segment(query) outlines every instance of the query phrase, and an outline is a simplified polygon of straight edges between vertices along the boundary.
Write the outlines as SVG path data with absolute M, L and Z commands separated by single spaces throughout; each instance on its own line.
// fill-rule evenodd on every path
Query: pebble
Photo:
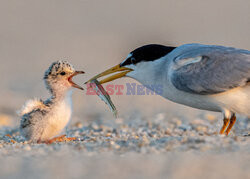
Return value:
M 99 128 L 99 127 L 96 123 L 92 123 L 91 126 L 94 130 L 98 130 Z
M 213 116 L 206 115 L 204 118 L 197 118 L 193 120 L 187 120 L 184 118 L 179 118 L 167 119 L 167 115 L 163 113 L 159 113 L 153 118 L 146 119 L 140 118 L 136 118 L 128 121 L 124 118 L 120 118 L 116 120 L 107 119 L 106 121 L 94 121 L 86 123 L 79 122 L 73 125 L 68 127 L 68 136 L 77 137 L 82 140 L 71 142 L 65 142 L 51 145 L 41 144 L 29 144 L 20 137 L 18 132 L 12 134 L 14 142 L 11 142 L 9 138 L 5 137 L 0 142 L 0 155 L 7 151 L 7 154 L 13 153 L 14 154 L 16 150 L 21 151 L 31 151 L 35 153 L 39 152 L 45 154 L 51 151 L 57 151 L 68 148 L 77 152 L 83 151 L 91 155 L 99 154 L 97 152 L 105 152 L 109 151 L 121 154 L 128 152 L 157 153 L 175 151 L 187 151 L 191 150 L 202 151 L 218 151 L 218 148 L 223 147 L 223 150 L 233 151 L 238 150 L 242 147 L 250 148 L 250 135 L 245 135 L 245 137 L 237 137 L 232 133 L 236 130 L 239 133 L 246 134 L 249 126 L 247 120 L 242 120 L 239 128 L 234 128 L 234 129 L 229 137 L 222 137 L 217 134 L 211 135 L 219 127 L 215 125 L 221 121 Z M 3 136 L 8 133 L 8 129 L 5 134 L 3 130 L 0 129 L 0 131 Z M 212 119 L 213 123 L 210 122 Z
M 117 118 L 116 120 L 115 118 L 115 123 L 118 124 L 123 124 L 124 121 L 123 118 Z
M 165 117 L 165 114 L 164 113 L 160 113 L 156 115 L 155 121 L 158 122 L 162 121 Z
M 182 121 L 181 120 L 177 118 L 174 118 L 171 120 L 173 124 L 174 123 L 176 126 L 180 126 L 182 123 Z
M 77 122 L 77 124 L 76 122 L 74 126 L 78 128 L 82 128 L 83 126 L 84 125 L 80 122 Z
M 196 131 L 201 132 L 206 132 L 207 131 L 207 127 L 205 126 L 200 125 L 196 127 Z
M 31 149 L 32 148 L 28 145 L 24 146 L 24 148 L 25 151 L 30 151 Z
M 216 118 L 217 117 L 211 114 L 206 114 L 205 117 L 207 120 L 214 121 Z

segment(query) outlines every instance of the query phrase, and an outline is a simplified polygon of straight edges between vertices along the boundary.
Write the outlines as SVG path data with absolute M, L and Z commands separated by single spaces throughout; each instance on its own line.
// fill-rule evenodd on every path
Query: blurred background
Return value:
M 176 46 L 187 43 L 198 43 L 231 46 L 239 48 L 250 49 L 250 15 L 249 10 L 250 0 L 212 0 L 208 1 L 192 0 L 128 0 L 124 1 L 110 0 L 44 0 L 40 1 L 28 0 L 23 1 L 17 0 L 0 0 L 0 86 L 0 113 L 10 115 L 18 122 L 19 120 L 15 113 L 24 103 L 28 99 L 35 97 L 45 99 L 50 96 L 44 86 L 42 78 L 45 71 L 53 61 L 65 59 L 71 62 L 77 69 L 86 71 L 86 75 L 76 77 L 75 81 L 81 85 L 92 76 L 122 61 L 130 51 L 140 46 L 151 43 Z M 164 111 L 170 116 L 183 115 L 189 113 L 190 115 L 200 113 L 201 111 L 175 104 L 158 96 L 114 96 L 111 97 L 118 110 L 121 117 L 128 117 L 135 113 L 141 113 L 145 116 Z M 98 114 L 112 119 L 112 115 L 107 106 L 96 96 L 86 96 L 86 91 L 75 90 L 73 96 L 74 110 L 73 121 L 79 120 L 83 122 Z M 123 84 L 127 82 L 136 82 L 130 79 L 119 79 L 112 84 Z

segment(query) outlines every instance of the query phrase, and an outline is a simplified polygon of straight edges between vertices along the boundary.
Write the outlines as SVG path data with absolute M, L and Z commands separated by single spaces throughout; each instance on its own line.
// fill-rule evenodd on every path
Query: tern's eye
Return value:
M 133 57 L 131 57 L 131 62 L 132 64 L 136 64 L 136 59 Z
M 66 73 L 64 71 L 59 74 L 63 76 L 66 74 Z

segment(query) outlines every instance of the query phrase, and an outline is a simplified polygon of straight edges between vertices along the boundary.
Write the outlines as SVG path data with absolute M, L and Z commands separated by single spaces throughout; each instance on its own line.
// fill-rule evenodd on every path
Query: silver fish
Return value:
M 100 84 L 98 80 L 95 79 L 93 80 L 88 83 L 89 87 L 93 88 L 98 96 L 103 101 L 108 105 L 111 111 L 116 118 L 118 117 L 118 113 L 116 108 L 111 100 L 110 96 L 109 95 L 105 90 L 101 84 Z

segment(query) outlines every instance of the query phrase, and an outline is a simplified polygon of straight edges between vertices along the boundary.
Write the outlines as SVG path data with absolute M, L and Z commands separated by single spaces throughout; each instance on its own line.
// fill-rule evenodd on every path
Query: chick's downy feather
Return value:
M 46 108 L 46 106 L 41 99 L 31 99 L 33 100 L 28 100 L 18 112 L 17 112 L 19 116 L 23 116 L 25 114 L 29 113 L 34 110 L 39 108 L 41 109 Z

